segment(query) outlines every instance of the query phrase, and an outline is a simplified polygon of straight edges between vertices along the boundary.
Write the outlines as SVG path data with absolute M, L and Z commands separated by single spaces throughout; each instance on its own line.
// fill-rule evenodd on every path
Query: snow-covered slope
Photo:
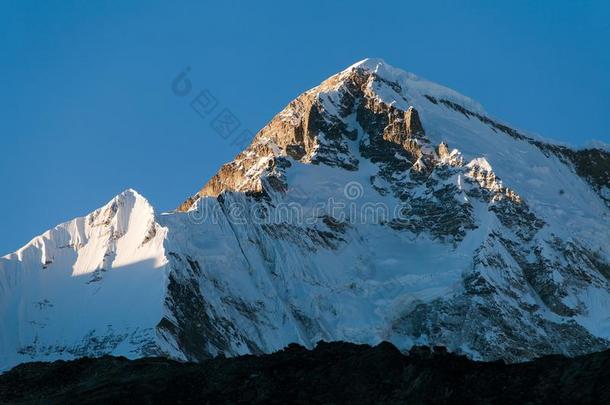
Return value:
M 133 190 L 127 190 L 111 200 L 108 204 L 85 217 L 75 219 L 60 225 L 38 237 L 16 252 L 0 258 L 0 367 L 5 368 L 16 363 L 36 359 L 69 358 L 86 355 L 99 355 L 110 352 L 131 357 L 155 353 L 156 326 L 163 313 L 163 304 L 166 263 L 164 244 L 167 230 L 156 223 L 153 210 L 146 200 Z
M 65 223 L 37 238 L 21 250 L 0 260 L 0 369 L 21 361 L 109 353 L 134 357 L 153 353 L 198 361 L 219 354 L 232 355 L 273 351 L 295 341 L 310 347 L 319 339 L 374 343 L 388 339 L 403 349 L 415 344 L 440 344 L 478 359 L 522 360 L 548 353 L 578 354 L 610 347 L 610 153 L 600 148 L 576 150 L 546 142 L 489 117 L 478 103 L 451 90 L 389 66 L 382 61 L 367 58 L 299 96 L 258 133 L 251 144 L 174 212 L 157 215 L 143 198 L 130 189 L 91 215 Z

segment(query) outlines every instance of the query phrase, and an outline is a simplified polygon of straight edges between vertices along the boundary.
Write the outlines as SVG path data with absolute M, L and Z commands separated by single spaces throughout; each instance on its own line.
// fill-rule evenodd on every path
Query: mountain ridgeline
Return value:
M 247 404 L 405 404 L 483 404 L 548 403 L 561 404 L 610 403 L 610 369 L 606 366 L 610 360 L 610 351 L 605 351 L 577 357 L 546 356 L 527 363 L 477 362 L 448 352 L 442 347 L 413 347 L 404 354 L 391 344 L 385 341 L 374 347 L 341 342 L 319 342 L 312 351 L 293 343 L 279 352 L 259 356 L 219 357 L 198 363 L 184 363 L 158 357 L 129 360 L 123 357 L 83 358 L 67 362 L 23 364 L 0 376 L 0 403 L 107 403 L 132 401 L 153 404 L 180 403 Z

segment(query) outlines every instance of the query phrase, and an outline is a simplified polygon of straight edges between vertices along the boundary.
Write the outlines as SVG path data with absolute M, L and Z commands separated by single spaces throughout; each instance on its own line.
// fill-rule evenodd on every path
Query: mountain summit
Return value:
M 257 133 L 251 144 L 173 212 L 158 215 L 140 194 L 128 189 L 96 212 L 55 227 L 16 252 L 0 259 L 0 369 L 25 361 L 109 354 L 132 356 L 164 355 L 180 359 L 200 360 L 215 356 L 270 352 L 295 342 L 311 348 L 322 339 L 374 344 L 387 339 L 403 350 L 417 344 L 442 345 L 475 359 L 520 361 L 551 353 L 573 355 L 610 348 L 610 152 L 599 148 L 577 150 L 547 142 L 489 116 L 478 103 L 456 92 L 392 67 L 378 59 L 367 59 L 353 65 L 296 98 Z

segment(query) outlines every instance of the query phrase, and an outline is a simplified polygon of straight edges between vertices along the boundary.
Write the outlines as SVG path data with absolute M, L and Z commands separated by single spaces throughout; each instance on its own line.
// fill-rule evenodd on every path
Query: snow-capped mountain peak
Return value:
M 576 354 L 610 347 L 610 154 L 601 147 L 577 150 L 546 142 L 488 116 L 478 103 L 454 91 L 394 68 L 379 59 L 363 59 L 296 98 L 257 133 L 250 146 L 223 167 L 176 211 L 160 215 L 135 191 L 127 190 L 88 216 L 61 224 L 0 261 L 0 368 L 22 361 L 112 353 L 133 357 L 159 353 L 182 359 L 200 360 L 217 355 L 270 352 L 295 341 L 310 347 L 321 339 L 372 343 L 387 339 L 403 350 L 415 344 L 439 344 L 478 359 L 522 360 L 548 353 Z
M 403 95 L 415 99 L 420 99 L 426 95 L 432 96 L 438 99 L 445 99 L 453 101 L 462 105 L 478 113 L 485 114 L 483 107 L 478 102 L 451 89 L 433 82 L 423 79 L 414 74 L 394 67 L 386 63 L 383 59 L 375 58 L 367 58 L 349 67 L 338 75 L 349 74 L 355 70 L 360 70 L 373 74 L 389 83 L 398 83 L 401 87 Z M 397 102 L 391 95 L 386 99 L 388 103 Z

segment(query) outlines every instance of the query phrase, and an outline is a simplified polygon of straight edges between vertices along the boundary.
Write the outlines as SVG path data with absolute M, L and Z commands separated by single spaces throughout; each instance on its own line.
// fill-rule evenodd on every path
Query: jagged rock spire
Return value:
M 425 136 L 425 132 L 422 124 L 420 120 L 418 111 L 411 106 L 405 113 L 405 119 L 404 117 L 405 125 L 405 130 L 407 135 L 411 137 L 417 138 L 421 138 Z

